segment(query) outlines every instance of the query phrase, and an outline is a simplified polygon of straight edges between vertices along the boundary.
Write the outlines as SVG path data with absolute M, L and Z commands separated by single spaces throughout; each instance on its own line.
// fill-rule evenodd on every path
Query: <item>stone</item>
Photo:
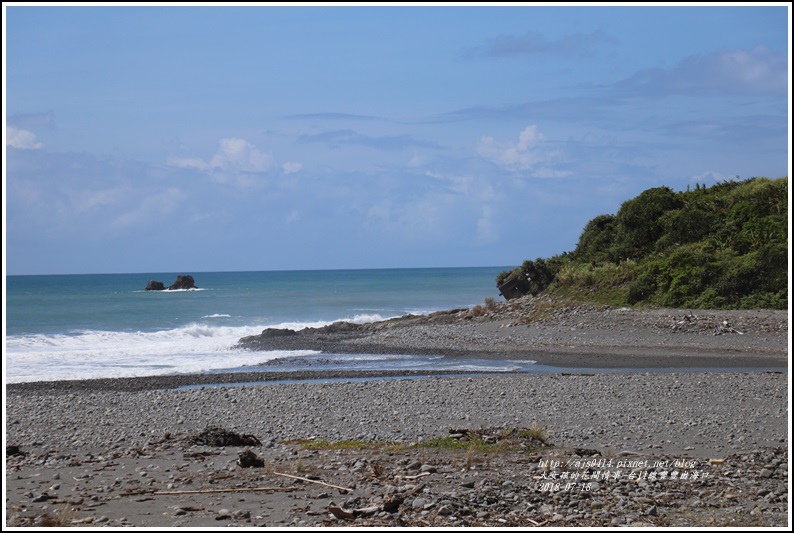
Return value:
M 194 278 L 190 275 L 179 275 L 176 280 L 169 288 L 169 290 L 188 289 L 192 289 L 197 288 L 195 285 Z
M 443 505 L 437 510 L 437 514 L 441 516 L 448 516 L 453 514 L 454 512 L 454 508 L 450 505 Z
M 153 290 L 162 291 L 160 290 L 165 290 L 165 287 L 163 283 L 158 281 L 150 280 L 149 281 L 145 290 L 149 291 Z

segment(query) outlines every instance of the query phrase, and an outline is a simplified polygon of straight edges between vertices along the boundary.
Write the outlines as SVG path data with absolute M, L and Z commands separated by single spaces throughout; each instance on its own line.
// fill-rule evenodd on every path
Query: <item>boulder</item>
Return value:
M 182 275 L 177 277 L 176 281 L 168 288 L 169 290 L 186 289 L 193 289 L 197 288 L 195 285 L 193 276 L 188 275 Z
M 146 287 L 147 292 L 148 291 L 153 290 L 165 290 L 165 287 L 163 283 L 158 281 L 150 280 L 149 281 Z

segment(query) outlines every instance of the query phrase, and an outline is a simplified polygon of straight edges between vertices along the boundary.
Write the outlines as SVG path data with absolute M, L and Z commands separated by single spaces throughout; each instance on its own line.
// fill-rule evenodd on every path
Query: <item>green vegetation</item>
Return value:
M 616 215 L 599 215 L 586 225 L 573 252 L 566 252 L 548 259 L 528 260 L 514 270 L 500 273 L 497 277 L 497 287 L 510 278 L 517 284 L 520 293 L 537 295 L 542 292 L 576 300 L 613 305 L 640 305 L 658 307 L 745 309 L 756 308 L 787 309 L 788 302 L 788 178 L 771 179 L 758 177 L 742 181 L 725 181 L 709 187 L 699 185 L 693 190 L 676 192 L 667 187 L 649 189 L 622 204 Z
M 387 451 L 399 451 L 414 448 L 444 450 L 469 450 L 502 452 L 516 450 L 531 451 L 554 446 L 550 443 L 548 432 L 534 421 L 528 428 L 499 428 L 461 429 L 458 433 L 447 436 L 424 439 L 412 444 L 397 442 L 347 440 L 331 441 L 323 439 L 294 439 L 283 442 L 287 444 L 296 444 L 307 450 L 354 450 L 373 449 Z

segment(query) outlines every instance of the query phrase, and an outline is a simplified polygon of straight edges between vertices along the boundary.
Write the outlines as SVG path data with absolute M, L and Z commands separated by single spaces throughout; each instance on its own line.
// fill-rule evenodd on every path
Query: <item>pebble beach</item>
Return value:
M 539 301 L 506 302 L 476 317 L 464 309 L 351 331 L 338 327 L 289 338 L 289 343 L 323 343 L 324 349 L 399 351 L 424 349 L 452 357 L 530 357 L 572 369 L 554 374 L 412 375 L 357 381 L 348 378 L 376 377 L 377 373 L 340 373 L 334 382 L 313 382 L 314 373 L 171 376 L 132 379 L 26 383 L 6 385 L 6 526 L 70 525 L 75 526 L 215 527 L 408 526 L 784 526 L 788 524 L 789 442 L 788 320 L 785 311 L 634 311 L 562 306 L 538 316 Z M 194 437 L 211 426 L 256 438 L 258 444 L 243 446 L 198 444 Z M 624 366 L 622 373 L 582 372 L 577 368 L 608 368 Z M 252 466 L 241 460 L 247 450 L 261 460 Z M 262 342 L 286 338 L 269 335 Z

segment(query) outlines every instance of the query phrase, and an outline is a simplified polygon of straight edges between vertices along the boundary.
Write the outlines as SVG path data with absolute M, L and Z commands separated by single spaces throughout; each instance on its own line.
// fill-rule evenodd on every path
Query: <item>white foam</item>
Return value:
M 313 351 L 287 352 L 261 352 L 241 350 L 233 348 L 241 337 L 260 333 L 261 327 L 218 327 L 193 323 L 178 329 L 150 332 L 83 331 L 73 335 L 37 335 L 11 336 L 6 338 L 6 378 L 9 383 L 29 381 L 147 376 L 177 373 L 192 373 L 260 364 L 284 356 L 307 355 L 318 353 Z
M 333 321 L 285 322 L 279 324 L 248 326 L 224 326 L 196 323 L 173 329 L 149 332 L 135 331 L 110 331 L 88 330 L 67 334 L 43 334 L 6 336 L 6 382 L 11 383 L 33 381 L 148 376 L 178 373 L 195 373 L 248 366 L 255 366 L 280 357 L 309 355 L 319 353 L 312 351 L 286 352 L 264 352 L 241 350 L 233 348 L 242 337 L 256 335 L 268 327 L 299 330 L 311 327 L 319 328 L 340 320 L 360 324 L 385 320 L 382 315 L 375 313 L 363 313 Z M 226 314 L 212 314 L 201 318 L 231 318 Z M 389 360 L 389 356 L 369 357 L 374 360 Z
M 321 320 L 309 322 L 284 322 L 273 325 L 267 327 L 279 329 L 289 329 L 297 331 L 308 328 L 320 328 L 340 321 L 361 324 L 377 322 L 397 317 L 389 317 L 385 318 L 379 314 L 357 314 L 352 317 L 346 317 L 331 321 L 325 321 Z
M 167 288 L 160 290 L 152 290 L 140 289 L 131 291 L 134 293 L 162 294 L 174 293 L 199 291 L 212 290 L 207 288 L 195 287 L 196 288 L 184 289 L 171 289 Z

